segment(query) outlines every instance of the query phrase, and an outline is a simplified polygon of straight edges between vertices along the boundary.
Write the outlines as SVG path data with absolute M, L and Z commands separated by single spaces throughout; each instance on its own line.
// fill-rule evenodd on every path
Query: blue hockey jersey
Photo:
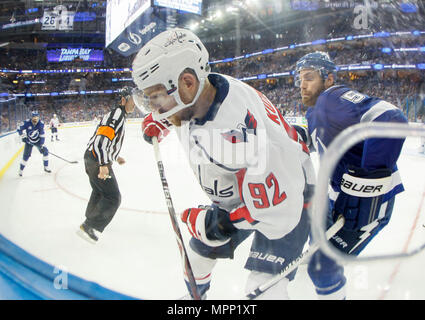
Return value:
M 323 153 L 337 135 L 350 126 L 358 123 L 371 121 L 382 122 L 393 122 L 406 123 L 407 120 L 399 108 L 381 99 L 363 94 L 342 85 L 338 85 L 329 88 L 320 94 L 314 107 L 308 109 L 306 116 L 308 123 L 308 131 L 311 136 L 314 147 L 319 154 Z M 360 167 L 369 170 L 388 168 L 392 170 L 392 185 L 389 192 L 385 195 L 383 201 L 387 201 L 396 194 L 404 190 L 396 164 L 405 139 L 370 138 L 352 147 L 340 160 L 330 180 L 334 194 L 330 194 L 331 201 L 335 199 L 340 189 L 340 182 L 343 174 L 347 172 L 348 166 Z
M 37 124 L 34 126 L 31 120 L 27 118 L 24 122 L 17 130 L 19 135 L 21 135 L 25 132 L 29 142 L 32 144 L 36 144 L 43 145 L 45 141 L 45 136 L 44 125 L 43 121 L 39 120 Z

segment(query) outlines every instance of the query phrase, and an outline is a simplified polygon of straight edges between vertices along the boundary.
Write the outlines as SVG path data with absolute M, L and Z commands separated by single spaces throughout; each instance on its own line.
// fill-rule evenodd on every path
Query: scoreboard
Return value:
M 51 10 L 45 9 L 43 15 L 41 22 L 42 26 L 42 30 L 73 30 L 74 19 L 75 13 L 74 11 L 68 11 L 66 7 L 62 5 L 58 5 Z

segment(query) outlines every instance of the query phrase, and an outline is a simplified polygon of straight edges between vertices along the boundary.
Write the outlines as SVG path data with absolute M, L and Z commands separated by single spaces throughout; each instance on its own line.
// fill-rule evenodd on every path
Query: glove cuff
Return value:
M 341 190 L 345 193 L 352 196 L 366 198 L 372 197 L 381 196 L 387 193 L 390 188 L 392 183 L 392 179 L 391 175 L 385 177 L 377 178 L 356 177 L 356 176 L 345 173 L 342 178 L 341 183 Z

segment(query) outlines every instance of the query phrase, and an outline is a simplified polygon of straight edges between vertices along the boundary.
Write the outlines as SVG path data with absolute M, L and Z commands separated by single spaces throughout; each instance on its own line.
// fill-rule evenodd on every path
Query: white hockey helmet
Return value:
M 205 80 L 209 73 L 210 68 L 208 63 L 209 55 L 205 47 L 198 37 L 192 32 L 188 30 L 179 28 L 175 28 L 163 32 L 152 39 L 139 51 L 134 60 L 132 66 L 132 76 L 134 82 L 140 90 L 144 90 L 155 85 L 161 84 L 166 88 L 168 95 L 174 97 L 177 105 L 170 110 L 164 113 L 152 112 L 154 119 L 159 120 L 166 118 L 185 108 L 192 106 L 197 100 L 204 87 Z M 187 68 L 191 68 L 195 73 L 200 83 L 197 94 L 191 103 L 185 104 L 182 102 L 178 92 L 178 81 L 180 74 Z M 137 106 L 141 108 L 140 93 L 134 99 Z

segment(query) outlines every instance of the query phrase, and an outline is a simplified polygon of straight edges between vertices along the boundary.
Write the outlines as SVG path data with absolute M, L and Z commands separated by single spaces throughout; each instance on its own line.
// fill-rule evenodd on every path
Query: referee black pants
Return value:
M 105 180 L 98 178 L 99 169 L 99 165 L 95 157 L 92 152 L 87 150 L 84 155 L 85 169 L 88 176 L 92 191 L 85 213 L 86 219 L 85 224 L 90 227 L 102 232 L 111 221 L 119 207 L 121 202 L 121 196 L 115 175 L 110 164 L 109 166 L 108 164 L 109 174 L 112 177 Z

